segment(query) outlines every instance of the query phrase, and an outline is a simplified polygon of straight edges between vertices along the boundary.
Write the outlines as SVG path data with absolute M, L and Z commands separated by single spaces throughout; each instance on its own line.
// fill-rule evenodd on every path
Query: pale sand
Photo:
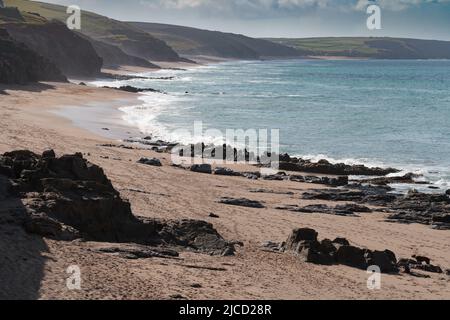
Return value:
M 29 149 L 39 153 L 53 147 L 58 154 L 83 152 L 90 161 L 103 167 L 116 188 L 130 201 L 135 214 L 148 217 L 201 219 L 211 222 L 226 239 L 244 241 L 245 247 L 239 249 L 235 257 L 213 257 L 201 254 L 181 253 L 182 260 L 157 259 L 127 260 L 92 251 L 98 244 L 78 242 L 58 242 L 27 235 L 19 230 L 0 235 L 0 256 L 7 260 L 1 267 L 0 296 L 57 299 L 167 299 L 176 294 L 192 299 L 416 299 L 429 298 L 450 299 L 449 277 L 431 274 L 430 280 L 405 275 L 382 275 L 382 291 L 371 291 L 366 288 L 367 272 L 343 266 L 319 266 L 300 262 L 293 256 L 265 252 L 260 249 L 260 243 L 267 240 L 284 241 L 294 227 L 312 227 L 320 233 L 319 238 L 347 237 L 353 244 L 374 249 L 391 249 L 400 257 L 409 257 L 413 254 L 427 255 L 444 268 L 450 268 L 450 244 L 448 231 L 436 231 L 421 225 L 403 225 L 384 222 L 384 214 L 363 214 L 361 218 L 354 218 L 315 214 L 298 214 L 273 209 L 280 204 L 308 204 L 313 202 L 299 200 L 302 190 L 319 186 L 290 182 L 253 181 L 235 177 L 224 177 L 198 174 L 171 167 L 168 156 L 146 151 L 118 149 L 97 146 L 111 140 L 73 126 L 71 122 L 54 114 L 60 106 L 85 106 L 87 114 L 93 101 L 111 100 L 113 105 L 119 101 L 134 103 L 136 95 L 105 89 L 95 89 L 81 86 L 57 84 L 55 88 L 37 92 L 7 90 L 9 95 L 0 97 L 0 153 L 17 149 Z M 264 201 L 268 209 L 252 209 L 216 204 L 217 199 L 224 196 L 240 197 Z M 82 272 L 82 291 L 69 291 L 66 287 L 66 268 L 74 264 L 80 265 Z M 135 163 L 142 156 L 161 158 L 164 165 L 161 169 Z M 250 190 L 260 188 L 278 191 L 293 191 L 295 196 L 250 193 Z M 214 271 L 188 268 L 187 265 L 223 268 L 227 271 Z M 218 214 L 220 219 L 207 218 L 210 212 Z M 129 192 L 129 189 L 139 189 L 148 193 Z M 191 284 L 201 284 L 201 289 L 192 288 Z

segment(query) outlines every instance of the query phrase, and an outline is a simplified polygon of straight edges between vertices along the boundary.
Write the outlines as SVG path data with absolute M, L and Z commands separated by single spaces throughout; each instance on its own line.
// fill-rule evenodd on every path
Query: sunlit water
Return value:
M 334 161 L 396 167 L 409 171 L 420 173 L 443 189 L 449 189 L 450 173 L 450 61 L 304 61 L 231 62 L 183 71 L 177 70 L 165 70 L 146 74 L 151 77 L 175 76 L 174 80 L 160 80 L 98 81 L 93 84 L 115 86 L 128 85 L 162 90 L 168 94 L 149 93 L 141 96 L 142 105 L 122 108 L 124 119 L 149 134 L 153 134 L 163 139 L 176 129 L 184 128 L 192 131 L 194 121 L 203 121 L 204 128 L 229 129 L 271 128 L 280 129 L 282 151 L 312 159 L 327 158 Z

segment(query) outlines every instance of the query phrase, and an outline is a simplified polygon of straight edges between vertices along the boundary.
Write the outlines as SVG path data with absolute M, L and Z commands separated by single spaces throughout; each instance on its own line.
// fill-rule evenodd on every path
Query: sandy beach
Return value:
M 367 272 L 344 266 L 321 266 L 301 262 L 294 256 L 263 251 L 260 244 L 265 241 L 284 242 L 294 228 L 308 227 L 317 230 L 320 238 L 346 237 L 356 246 L 378 250 L 391 249 L 399 257 L 410 258 L 413 254 L 429 256 L 434 263 L 445 268 L 450 268 L 450 246 L 448 231 L 433 230 L 428 226 L 415 224 L 407 225 L 386 222 L 384 213 L 363 213 L 359 218 L 317 214 L 302 214 L 274 209 L 280 205 L 333 204 L 329 202 L 300 200 L 304 190 L 325 188 L 324 186 L 285 181 L 250 180 L 240 177 L 227 177 L 194 173 L 171 166 L 169 154 L 162 154 L 147 150 L 118 148 L 100 146 L 107 144 L 117 144 L 116 132 L 121 130 L 136 134 L 119 120 L 103 119 L 90 122 L 88 130 L 64 117 L 64 112 L 83 112 L 86 119 L 97 118 L 99 110 L 137 103 L 137 95 L 108 89 L 100 89 L 72 84 L 45 83 L 26 87 L 2 87 L 7 94 L 0 97 L 0 153 L 16 150 L 28 149 L 39 154 L 44 150 L 53 149 L 59 155 L 81 152 L 87 160 L 102 167 L 122 197 L 129 200 L 135 215 L 169 219 L 189 218 L 210 221 L 224 238 L 243 242 L 235 257 L 221 257 L 182 252 L 179 259 L 149 259 L 129 260 L 94 251 L 99 243 L 75 241 L 65 242 L 50 240 L 27 234 L 19 227 L 3 225 L 0 235 L 0 255 L 9 263 L 1 264 L 0 296 L 11 298 L 46 299 L 170 299 L 176 296 L 193 299 L 450 299 L 449 277 L 444 274 L 430 274 L 430 278 L 419 278 L 403 274 L 382 276 L 382 289 L 373 291 L 367 288 Z M 230 206 L 216 203 L 222 197 L 243 197 L 264 202 L 266 208 L 258 209 Z M 82 274 L 82 290 L 69 291 L 66 286 L 66 268 L 74 264 L 80 265 Z M 136 163 L 141 157 L 158 158 L 162 161 L 163 167 L 152 167 Z M 253 193 L 255 189 L 270 189 L 271 193 Z M 221 218 L 209 218 L 210 213 L 216 214 Z

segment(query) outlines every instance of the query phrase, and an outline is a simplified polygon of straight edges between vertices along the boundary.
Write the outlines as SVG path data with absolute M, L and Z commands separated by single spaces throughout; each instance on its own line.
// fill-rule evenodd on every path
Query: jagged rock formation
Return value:
M 6 30 L 0 28 L 0 83 L 11 84 L 25 84 L 30 82 L 45 81 L 68 81 L 61 73 L 56 66 L 46 59 L 34 52 L 24 45 L 19 43 L 11 38 Z
M 102 66 L 102 60 L 97 54 L 92 45 L 85 39 L 69 29 L 62 23 L 55 21 L 36 24 L 37 23 L 6 23 L 3 26 L 16 41 L 23 43 L 31 49 L 55 64 L 66 76 L 95 76 L 100 73 Z
M 57 158 L 52 150 L 40 156 L 29 151 L 14 151 L 0 156 L 0 174 L 4 183 L 6 179 L 8 184 L 2 184 L 9 197 L 15 197 L 23 203 L 24 209 L 7 218 L 21 225 L 30 233 L 59 240 L 66 241 L 82 238 L 92 241 L 119 243 L 133 243 L 147 246 L 181 248 L 212 254 L 233 255 L 234 245 L 225 241 L 209 223 L 203 221 L 187 220 L 170 221 L 135 217 L 132 213 L 128 202 L 124 201 L 113 187 L 101 168 L 85 160 L 81 154 L 67 155 Z
M 415 191 L 411 191 L 406 195 L 391 193 L 390 187 L 377 186 L 349 185 L 347 189 L 339 189 L 315 190 L 303 193 L 302 198 L 306 200 L 313 200 L 336 201 L 354 202 L 379 206 L 385 211 L 390 213 L 388 220 L 392 222 L 407 223 L 416 223 L 430 225 L 435 229 L 446 230 L 450 230 L 450 197 L 445 194 L 426 194 Z
M 363 165 L 347 165 L 342 163 L 338 164 L 333 164 L 326 160 L 321 160 L 316 163 L 308 160 L 293 158 L 286 159 L 280 158 L 279 166 L 280 170 L 304 172 L 317 173 L 321 174 L 344 175 L 378 176 L 384 176 L 393 173 L 399 172 L 399 170 L 392 168 L 369 168 Z
M 344 238 L 337 238 L 333 241 L 326 239 L 319 241 L 318 234 L 315 230 L 307 228 L 301 228 L 293 230 L 286 242 L 282 244 L 276 244 L 272 242 L 267 242 L 264 246 L 268 249 L 294 254 L 302 261 L 322 265 L 328 265 L 341 264 L 360 269 L 366 269 L 371 266 L 378 266 L 383 273 L 397 273 L 399 270 L 396 257 L 393 252 L 388 250 L 382 251 L 374 251 L 351 246 L 348 240 Z

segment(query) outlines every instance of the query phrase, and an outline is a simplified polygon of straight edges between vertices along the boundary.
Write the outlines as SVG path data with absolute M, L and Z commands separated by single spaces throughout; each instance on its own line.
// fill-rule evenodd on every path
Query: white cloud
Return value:
M 260 10 L 292 10 L 310 8 L 335 8 L 353 10 L 361 10 L 365 8 L 370 4 L 378 4 L 384 9 L 396 11 L 423 4 L 440 3 L 450 3 L 450 0 L 361 0 L 141 0 L 141 2 L 154 7 L 164 7 L 170 9 L 174 9 L 215 8 L 219 9 L 244 8 L 252 8 Z

